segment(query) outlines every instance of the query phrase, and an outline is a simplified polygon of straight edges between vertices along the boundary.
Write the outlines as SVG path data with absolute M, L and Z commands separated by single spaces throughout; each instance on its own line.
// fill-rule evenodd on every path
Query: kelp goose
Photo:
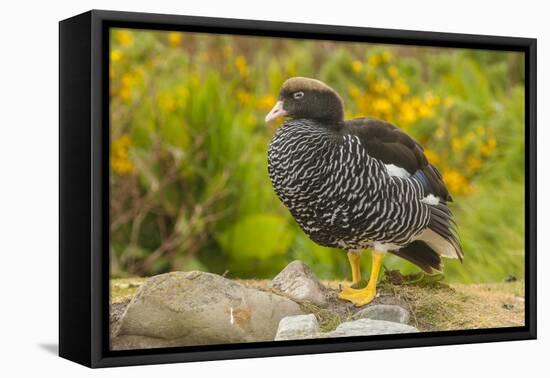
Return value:
M 388 252 L 410 261 L 429 273 L 433 270 L 441 270 L 441 256 L 462 259 L 463 255 L 452 214 L 446 203 L 452 200 L 439 172 L 427 159 L 420 144 L 397 127 L 387 122 L 371 118 L 344 119 L 343 100 L 333 89 L 318 80 L 300 77 L 287 79 L 281 88 L 278 100 L 266 118 L 266 123 L 280 117 L 288 117 L 276 131 L 269 146 L 268 157 L 268 171 L 276 194 L 291 213 L 303 231 L 315 242 L 323 246 L 340 248 L 346 250 L 351 268 L 353 285 L 342 290 L 339 297 L 352 302 L 357 306 L 363 306 L 374 299 L 378 277 L 384 254 Z M 373 265 L 368 285 L 362 289 L 355 288 L 361 279 L 360 270 L 360 252 L 372 247 Z

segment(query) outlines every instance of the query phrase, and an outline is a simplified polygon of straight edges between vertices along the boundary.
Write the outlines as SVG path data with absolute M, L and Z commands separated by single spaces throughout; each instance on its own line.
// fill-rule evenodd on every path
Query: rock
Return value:
M 355 336 L 367 336 L 388 334 L 415 333 L 419 331 L 414 327 L 400 323 L 380 320 L 366 319 L 361 319 L 342 323 L 333 331 L 322 333 L 318 323 L 313 313 L 308 315 L 292 316 L 283 318 L 280 322 L 276 336 L 274 341 L 304 339 L 329 338 Z
M 123 301 L 110 304 L 110 331 L 111 339 L 117 335 L 121 319 L 126 310 L 129 300 Z
M 319 323 L 313 314 L 306 315 L 301 315 L 285 317 L 280 321 L 275 339 L 275 341 L 287 340 L 306 339 L 314 338 L 320 331 Z
M 287 265 L 272 281 L 270 285 L 271 289 L 280 294 L 293 300 L 301 302 L 309 302 L 319 306 L 323 306 L 327 303 L 326 296 L 326 289 L 319 281 L 307 265 L 300 261 L 296 260 Z
M 410 316 L 409 311 L 400 306 L 396 305 L 390 305 L 381 304 L 377 305 L 373 305 L 362 309 L 357 312 L 353 315 L 353 319 L 359 319 L 366 318 L 376 320 L 381 320 L 400 323 L 406 324 L 409 322 Z
M 412 333 L 420 332 L 414 327 L 399 323 L 380 320 L 362 319 L 342 323 L 333 331 L 321 334 L 320 337 L 337 337 L 360 336 L 365 336 L 389 334 Z
M 304 314 L 297 303 L 278 295 L 247 287 L 218 275 L 204 272 L 174 272 L 153 277 L 146 281 L 130 302 L 120 320 L 119 329 L 112 343 L 112 349 L 127 349 L 144 347 L 161 347 L 263 341 L 270 341 L 274 339 L 280 320 L 287 316 Z

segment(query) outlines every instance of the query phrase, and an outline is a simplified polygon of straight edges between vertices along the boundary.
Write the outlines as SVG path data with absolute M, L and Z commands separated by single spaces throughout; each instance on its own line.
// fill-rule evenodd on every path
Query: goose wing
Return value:
M 430 163 L 424 153 L 423 148 L 416 140 L 394 125 L 388 122 L 368 117 L 370 118 L 358 118 L 346 121 L 346 125 L 352 134 L 357 135 L 370 156 L 381 161 L 388 166 L 406 171 L 408 175 L 416 177 L 422 184 L 427 194 L 432 194 L 438 197 L 443 201 L 451 203 L 452 199 L 440 173 L 435 166 Z

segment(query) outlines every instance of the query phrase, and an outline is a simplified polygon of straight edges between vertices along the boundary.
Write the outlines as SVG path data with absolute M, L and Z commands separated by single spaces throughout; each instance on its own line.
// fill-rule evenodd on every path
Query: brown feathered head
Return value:
M 314 79 L 302 77 L 294 77 L 285 81 L 282 86 L 279 95 L 278 101 L 266 117 L 264 121 L 269 122 L 279 117 L 285 116 L 297 119 L 299 118 L 314 119 L 323 122 L 339 123 L 343 121 L 344 111 L 343 101 L 336 91 L 321 81 Z

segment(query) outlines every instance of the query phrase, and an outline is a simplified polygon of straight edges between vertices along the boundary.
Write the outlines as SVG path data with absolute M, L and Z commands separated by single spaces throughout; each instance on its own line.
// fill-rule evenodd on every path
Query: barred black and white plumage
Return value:
M 383 252 L 389 251 L 416 264 L 428 272 L 441 269 L 441 256 L 462 259 L 463 255 L 452 216 L 446 203 L 452 200 L 437 169 L 427 160 L 420 145 L 405 133 L 389 123 L 371 118 L 361 118 L 348 121 L 343 121 L 343 102 L 336 92 L 316 79 L 292 78 L 283 85 L 278 103 L 266 120 L 282 115 L 290 117 L 276 131 L 269 146 L 268 159 L 268 170 L 275 192 L 303 230 L 311 239 L 320 245 L 339 248 L 348 251 L 360 250 L 370 247 Z

